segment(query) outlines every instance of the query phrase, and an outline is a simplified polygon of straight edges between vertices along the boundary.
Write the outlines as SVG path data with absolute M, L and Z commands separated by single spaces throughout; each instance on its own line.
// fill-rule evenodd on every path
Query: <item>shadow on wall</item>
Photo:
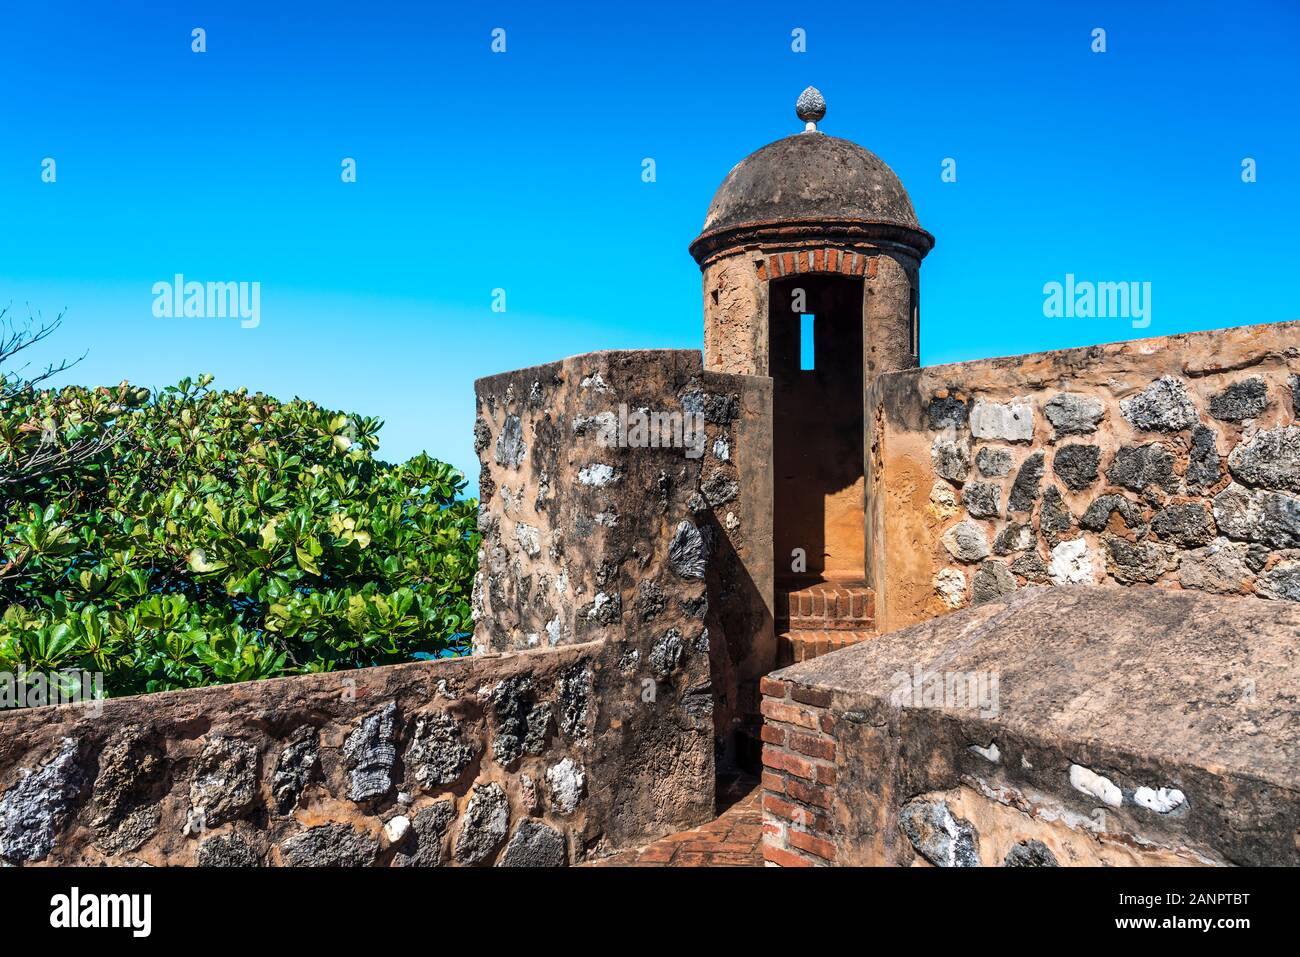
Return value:
M 737 769 L 755 772 L 761 768 L 761 716 L 757 713 L 760 699 L 757 680 L 774 665 L 774 622 L 767 594 L 753 576 L 713 512 L 703 526 L 713 550 L 706 581 L 710 604 L 707 622 L 710 635 L 721 635 L 724 640 L 710 640 L 710 668 L 715 697 L 714 711 L 717 769 L 723 773 Z M 770 662 L 764 652 L 765 647 L 773 648 Z

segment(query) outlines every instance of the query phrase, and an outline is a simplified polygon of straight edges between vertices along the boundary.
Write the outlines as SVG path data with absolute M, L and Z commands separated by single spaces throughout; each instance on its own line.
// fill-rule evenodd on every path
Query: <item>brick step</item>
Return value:
M 826 630 L 869 631 L 873 628 L 875 607 L 874 591 L 861 581 L 827 581 L 816 580 L 807 582 L 777 582 L 775 617 L 778 631 L 819 631 Z
M 789 630 L 777 634 L 777 653 L 778 667 L 818 657 L 876 636 L 876 632 L 872 630 L 824 629 L 820 630 Z

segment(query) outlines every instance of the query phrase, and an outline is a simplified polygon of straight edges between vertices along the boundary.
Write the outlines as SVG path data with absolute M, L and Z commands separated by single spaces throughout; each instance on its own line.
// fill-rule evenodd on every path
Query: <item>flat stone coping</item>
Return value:
M 980 672 L 997 676 L 997 710 L 993 717 L 973 710 L 937 709 L 982 720 L 1034 738 L 1077 740 L 1202 767 L 1214 773 L 1240 773 L 1293 789 L 1300 787 L 1300 604 L 1166 589 L 1065 586 L 1023 588 L 1005 601 L 968 608 L 776 672 L 772 677 L 837 692 L 836 707 L 850 706 L 854 698 L 898 702 L 900 685 L 917 674 Z

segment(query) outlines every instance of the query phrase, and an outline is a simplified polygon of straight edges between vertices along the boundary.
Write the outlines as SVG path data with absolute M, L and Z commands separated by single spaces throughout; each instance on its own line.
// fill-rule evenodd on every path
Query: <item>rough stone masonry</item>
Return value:
M 601 725 L 592 687 L 603 649 L 590 644 L 543 654 L 516 654 L 288 678 L 111 700 L 99 715 L 78 705 L 27 710 L 3 717 L 0 753 L 0 858 L 8 865 L 99 864 L 234 866 L 397 866 L 536 862 L 541 844 L 549 849 L 545 862 L 559 866 L 603 849 L 613 828 L 635 829 L 598 791 L 603 766 L 620 764 L 621 734 Z M 527 735 L 518 747 L 513 714 L 522 706 L 528 713 Z M 679 804 L 667 814 L 696 818 Z
M 720 761 L 730 761 L 740 737 L 757 741 L 758 679 L 776 664 L 772 629 L 770 424 L 760 412 L 771 405 L 769 380 L 704 371 L 698 351 L 598 352 L 479 380 L 475 445 L 480 455 L 480 528 L 484 540 L 475 588 L 476 651 L 560 647 L 577 642 L 600 641 L 617 650 L 618 665 L 597 690 L 599 698 L 629 697 L 628 689 L 653 680 L 682 697 L 679 707 L 712 722 Z M 610 442 L 626 433 L 613 426 L 628 409 L 662 422 L 689 415 L 704 428 L 703 455 L 675 444 L 671 427 L 649 445 L 642 441 Z M 638 779 L 617 784 L 627 802 L 656 802 L 637 788 L 659 777 L 652 761 Z M 621 720 L 635 725 L 645 718 L 637 691 Z
M 883 629 L 889 630 L 972 604 L 1004 598 L 1019 588 L 1037 584 L 1153 585 L 1282 601 L 1300 601 L 1300 389 L 1300 322 L 1198 333 L 885 374 L 869 391 L 868 568 Z

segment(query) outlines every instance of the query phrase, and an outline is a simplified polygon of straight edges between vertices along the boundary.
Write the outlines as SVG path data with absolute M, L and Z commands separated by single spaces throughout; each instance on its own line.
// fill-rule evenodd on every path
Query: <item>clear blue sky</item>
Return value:
M 597 348 L 700 346 L 699 270 L 685 251 L 722 176 L 749 151 L 800 128 L 791 104 L 806 84 L 818 85 L 830 104 L 822 130 L 863 143 L 896 169 L 938 246 L 923 264 L 922 361 L 927 364 L 1133 338 L 1126 319 L 1044 319 L 1042 285 L 1065 278 L 1152 282 L 1152 325 L 1142 335 L 1300 318 L 1296 290 L 1300 204 L 1300 2 L 1273 2 L 759 3 L 540 4 L 129 2 L 5 4 L 0 26 L 0 302 L 68 316 L 53 352 L 90 354 L 66 381 L 165 384 L 201 371 L 285 398 L 295 395 L 386 419 L 381 455 L 398 460 L 423 449 L 476 474 L 471 444 L 473 378 Z M 235 320 L 154 318 L 151 286 L 180 272 L 190 279 L 261 282 L 261 326 L 243 330 Z M 342 158 L 356 158 L 358 183 L 340 182 Z M 191 28 L 206 29 L 208 53 L 191 53 Z M 1241 183 L 1242 158 L 1258 161 L 1258 183 Z M 492 28 L 507 30 L 507 53 L 490 52 Z M 940 182 L 943 158 L 957 159 L 958 182 Z M 1094 27 L 1107 30 L 1107 53 L 1089 51 Z M 43 158 L 57 160 L 57 183 L 41 183 Z M 791 30 L 807 30 L 807 53 L 791 52 Z M 657 183 L 641 182 L 642 158 L 656 159 Z M 491 312 L 492 289 L 506 289 L 507 313 Z

